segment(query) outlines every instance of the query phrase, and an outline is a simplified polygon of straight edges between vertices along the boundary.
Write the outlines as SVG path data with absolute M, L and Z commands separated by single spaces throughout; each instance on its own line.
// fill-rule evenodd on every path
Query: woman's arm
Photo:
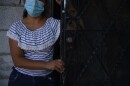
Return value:
M 38 70 L 44 70 L 42 69 L 49 70 L 56 70 L 60 72 L 63 72 L 64 70 L 63 64 L 64 65 L 62 61 L 60 60 L 55 60 L 47 62 L 43 61 L 41 61 L 31 60 L 24 57 L 24 51 L 18 47 L 18 45 L 17 41 L 14 40 L 9 38 L 9 42 L 10 50 L 13 62 L 15 66 L 27 69 Z

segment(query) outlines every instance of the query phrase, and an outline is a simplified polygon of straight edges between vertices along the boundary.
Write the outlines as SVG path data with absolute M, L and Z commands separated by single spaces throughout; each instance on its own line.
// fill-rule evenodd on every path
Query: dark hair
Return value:
M 43 15 L 47 17 L 48 17 L 50 13 L 49 10 L 50 7 L 48 6 L 50 6 L 49 3 L 50 5 L 49 0 L 46 0 L 45 9 L 45 11 L 41 14 Z M 24 9 L 23 14 L 23 18 L 26 18 L 28 14 L 26 9 Z
M 28 14 L 26 9 L 24 9 L 23 14 L 23 18 L 27 17 L 27 13 Z

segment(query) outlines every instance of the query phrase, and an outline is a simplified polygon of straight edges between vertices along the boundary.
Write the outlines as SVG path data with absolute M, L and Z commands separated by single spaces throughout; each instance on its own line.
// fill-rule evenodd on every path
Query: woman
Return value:
M 27 12 L 27 16 L 22 20 L 16 21 L 18 22 L 13 23 L 9 30 L 7 31 L 7 35 L 9 38 L 9 42 L 10 50 L 12 58 L 14 65 L 13 70 L 11 73 L 9 80 L 8 86 L 55 86 L 55 82 L 52 71 L 53 72 L 55 70 L 61 73 L 64 71 L 64 65 L 63 61 L 59 59 L 53 60 L 53 46 L 57 40 L 59 36 L 60 32 L 60 20 L 55 19 L 52 17 L 46 17 L 45 14 L 47 3 L 48 0 L 25 0 L 25 4 L 24 7 Z M 60 1 L 56 0 L 58 1 L 56 2 L 60 4 Z

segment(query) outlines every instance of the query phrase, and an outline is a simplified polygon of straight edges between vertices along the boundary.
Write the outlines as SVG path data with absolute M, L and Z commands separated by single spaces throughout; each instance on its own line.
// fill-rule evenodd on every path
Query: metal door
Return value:
M 60 43 L 61 55 L 62 58 L 65 62 L 65 67 L 66 69 L 62 76 L 63 86 L 130 86 L 130 29 L 130 6 L 130 1 L 128 0 L 64 0 L 62 6 L 62 8 L 61 13 L 62 11 L 61 19 L 62 27 Z M 70 1 L 73 6 L 69 5 Z

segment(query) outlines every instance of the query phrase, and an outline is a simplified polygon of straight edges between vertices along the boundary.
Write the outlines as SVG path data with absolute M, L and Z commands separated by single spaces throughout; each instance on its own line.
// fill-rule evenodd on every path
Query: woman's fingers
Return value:
M 57 60 L 56 65 L 56 69 L 57 71 L 62 73 L 64 70 L 64 62 L 61 60 Z
M 53 70 L 55 70 L 61 73 L 64 72 L 64 68 L 65 70 L 64 66 L 64 62 L 62 60 L 58 59 L 59 60 L 53 60 L 49 62 L 48 63 L 48 69 Z
M 56 2 L 60 5 L 62 4 L 60 3 L 64 0 L 56 0 Z
M 57 66 L 55 69 L 57 71 L 61 73 L 65 72 L 64 71 L 64 68 L 61 68 Z

